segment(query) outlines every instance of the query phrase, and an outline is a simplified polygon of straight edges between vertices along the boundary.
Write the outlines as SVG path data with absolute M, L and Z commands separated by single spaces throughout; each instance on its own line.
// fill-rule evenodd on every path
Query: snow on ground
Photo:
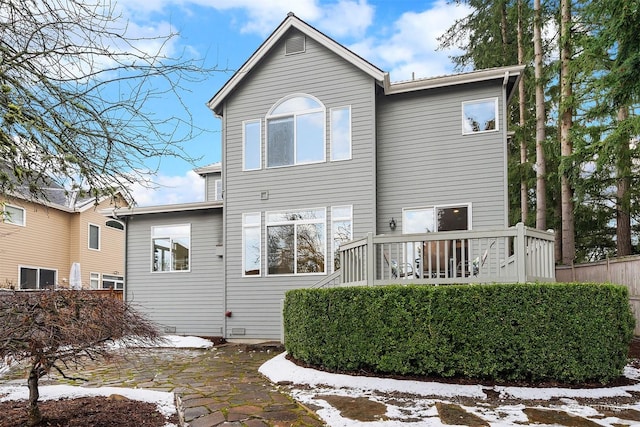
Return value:
M 574 399 L 581 398 L 603 398 L 630 397 L 635 393 L 640 393 L 640 383 L 626 386 L 585 389 L 559 388 L 538 388 L 447 384 L 439 383 L 352 376 L 329 373 L 299 366 L 287 360 L 284 352 L 260 366 L 260 372 L 275 383 L 283 382 L 291 385 L 290 392 L 295 399 L 306 405 L 313 405 L 320 408 L 316 412 L 330 426 L 365 426 L 372 427 L 419 426 L 444 426 L 438 415 L 435 402 L 451 403 L 453 397 L 466 397 L 474 399 L 477 403 L 472 407 L 462 406 L 465 410 L 486 420 L 493 426 L 510 426 L 529 423 L 527 415 L 523 411 L 526 406 L 522 404 L 493 407 L 481 401 L 487 397 L 486 390 L 498 391 L 502 399 L 543 400 L 559 399 L 561 404 L 551 402 L 544 407 L 583 417 L 593 417 L 599 413 L 595 408 L 580 404 Z M 322 396 L 362 397 L 386 405 L 386 416 L 390 420 L 372 421 L 356 421 L 342 416 L 339 410 L 331 406 Z M 596 420 L 602 426 L 611 426 L 622 421 L 617 417 L 608 417 Z M 640 379 L 640 370 L 627 366 L 624 375 L 632 379 Z M 632 405 L 619 405 L 625 408 L 640 411 L 640 400 Z

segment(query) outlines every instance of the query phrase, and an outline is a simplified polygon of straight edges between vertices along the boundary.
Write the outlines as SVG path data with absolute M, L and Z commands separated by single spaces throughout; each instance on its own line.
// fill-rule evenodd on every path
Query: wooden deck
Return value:
M 340 271 L 320 282 L 317 286 L 358 285 L 379 285 L 408 283 L 419 284 L 509 283 L 522 283 L 540 281 L 555 281 L 554 234 L 526 227 L 522 223 L 513 227 L 499 230 L 479 231 L 460 231 L 394 236 L 374 235 L 370 233 L 367 237 L 344 244 L 340 247 Z

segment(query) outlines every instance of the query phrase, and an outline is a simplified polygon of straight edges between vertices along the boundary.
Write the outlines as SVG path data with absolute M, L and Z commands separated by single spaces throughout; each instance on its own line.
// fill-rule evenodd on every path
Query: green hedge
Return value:
M 284 307 L 285 348 L 295 359 L 336 371 L 356 371 L 360 369 L 389 374 L 456 376 L 502 380 L 524 380 L 531 381 L 554 380 L 571 383 L 593 381 L 605 383 L 620 376 L 626 363 L 626 357 L 635 322 L 630 309 L 627 289 L 621 286 L 606 284 L 497 284 L 491 285 L 351 287 L 324 289 L 301 289 L 287 292 Z

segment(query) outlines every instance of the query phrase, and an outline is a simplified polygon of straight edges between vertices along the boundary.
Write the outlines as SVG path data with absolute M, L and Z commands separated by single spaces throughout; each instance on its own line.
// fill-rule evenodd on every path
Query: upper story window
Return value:
M 262 138 L 261 129 L 261 119 L 243 122 L 243 170 L 257 170 L 262 168 L 262 163 L 261 142 Z
M 266 116 L 267 128 L 267 167 L 277 167 L 320 162 L 325 161 L 325 107 L 320 101 L 308 95 L 293 95 L 282 100 L 275 104 Z
M 182 225 L 158 226 L 153 226 L 151 231 L 153 252 L 152 265 L 152 271 L 159 272 L 189 271 L 190 265 L 190 224 L 184 224 Z
M 332 108 L 330 113 L 331 139 L 331 160 L 334 161 L 351 159 L 351 107 L 341 107 L 339 108 Z
M 107 220 L 105 224 L 107 227 L 119 230 L 124 230 L 124 225 L 121 221 L 115 220 Z
M 467 101 L 462 103 L 462 126 L 463 134 L 473 134 L 498 130 L 498 98 L 490 98 L 481 100 Z
M 89 249 L 100 250 L 100 226 L 93 224 L 88 224 L 88 245 Z
M 0 211 L 2 219 L 2 222 L 16 225 L 21 226 L 25 226 L 25 209 L 15 206 L 6 204 L 2 205 L 0 203 Z

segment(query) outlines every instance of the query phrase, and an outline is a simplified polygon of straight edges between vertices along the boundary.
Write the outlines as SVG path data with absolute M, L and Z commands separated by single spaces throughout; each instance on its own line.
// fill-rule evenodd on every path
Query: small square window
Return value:
M 463 134 L 473 134 L 498 130 L 498 98 L 487 99 L 462 102 L 462 126 Z
M 25 226 L 25 210 L 22 208 L 6 204 L 4 205 L 0 205 L 0 211 L 2 219 L 2 222 L 16 225 L 21 226 Z

